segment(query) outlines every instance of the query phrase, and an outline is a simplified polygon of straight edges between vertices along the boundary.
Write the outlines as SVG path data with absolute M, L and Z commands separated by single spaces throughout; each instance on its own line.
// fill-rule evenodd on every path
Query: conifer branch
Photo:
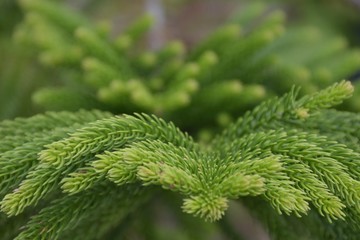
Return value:
M 332 108 L 354 95 L 348 106 L 358 107 L 359 93 L 349 81 L 334 82 L 350 75 L 360 66 L 359 52 L 347 46 L 343 38 L 338 36 L 324 42 L 325 35 L 319 29 L 295 28 L 285 31 L 285 13 L 281 10 L 272 10 L 259 3 L 249 4 L 249 11 L 241 11 L 230 23 L 219 29 L 188 51 L 180 41 L 170 42 L 161 49 L 154 51 L 139 49 L 138 43 L 154 21 L 148 16 L 139 19 L 112 40 L 108 28 L 91 24 L 85 17 L 56 3 L 43 0 L 19 0 L 25 16 L 15 34 L 15 39 L 34 50 L 43 65 L 62 69 L 58 74 L 77 81 L 64 81 L 61 88 L 42 88 L 32 96 L 37 104 L 49 109 L 101 109 L 72 112 L 49 112 L 28 118 L 0 121 L 0 228 L 5 229 L 0 234 L 4 239 L 100 239 L 118 226 L 122 226 L 135 210 L 142 211 L 143 204 L 159 194 L 170 193 L 182 200 L 177 209 L 206 221 L 216 222 L 226 214 L 230 201 L 237 200 L 246 206 L 263 224 L 274 239 L 305 239 L 309 238 L 330 239 L 356 239 L 360 230 L 360 116 L 356 113 L 340 112 Z M 201 133 L 208 134 L 205 140 L 192 137 Z M 269 97 L 284 92 L 282 97 Z M 101 110 L 110 110 L 115 116 Z M 333 83 L 329 88 L 317 90 Z M 130 115 L 122 113 L 143 112 Z
M 348 126 L 354 123 L 357 128 L 357 114 L 349 115 L 351 119 L 340 120 L 341 112 L 320 109 L 330 107 L 349 97 L 352 89 L 348 82 L 341 82 L 317 94 L 297 99 L 296 90 L 280 98 L 275 98 L 262 104 L 230 126 L 215 138 L 212 144 L 205 146 L 197 144 L 191 137 L 174 126 L 157 117 L 144 114 L 126 115 L 111 117 L 106 113 L 82 111 L 78 113 L 50 113 L 26 119 L 0 122 L 2 133 L 14 132 L 36 137 L 2 153 L 0 157 L 2 193 L 1 210 L 10 216 L 22 214 L 29 206 L 39 206 L 39 200 L 48 201 L 61 190 L 65 193 L 62 197 L 49 202 L 27 225 L 17 239 L 40 237 L 56 239 L 75 230 L 75 222 L 82 222 L 91 214 L 101 216 L 108 221 L 99 227 L 105 232 L 121 219 L 112 214 L 100 215 L 101 210 L 119 202 L 110 202 L 109 194 L 118 194 L 133 207 L 137 206 L 129 194 L 154 185 L 181 194 L 183 198 L 183 211 L 210 221 L 219 220 L 225 213 L 230 199 L 241 199 L 248 196 L 264 199 L 279 214 L 302 216 L 307 214 L 313 205 L 321 217 L 330 222 L 346 221 L 351 223 L 351 229 L 356 229 L 360 214 L 359 200 L 360 196 L 360 156 L 358 150 L 347 147 L 347 141 L 337 142 L 326 130 L 322 130 L 314 118 L 320 114 L 335 113 L 327 121 L 342 121 L 345 133 L 357 139 L 359 134 Z M 27 133 L 24 126 L 33 122 L 38 124 L 36 129 L 30 128 Z M 60 216 L 54 214 L 67 206 Z M 299 109 L 306 109 L 306 114 L 299 114 Z M 342 132 L 332 129 L 336 136 Z M 73 116 L 64 121 L 66 115 Z

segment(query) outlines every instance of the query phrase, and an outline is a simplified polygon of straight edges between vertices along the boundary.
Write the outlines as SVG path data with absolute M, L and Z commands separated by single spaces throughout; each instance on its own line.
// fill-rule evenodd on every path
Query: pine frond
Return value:
M 275 98 L 262 104 L 227 128 L 208 145 L 201 145 L 173 125 L 157 117 L 144 114 L 126 115 L 111 117 L 106 113 L 82 111 L 78 113 L 49 113 L 26 119 L 19 119 L 0 123 L 3 133 L 21 133 L 35 138 L 1 154 L 0 159 L 2 192 L 1 211 L 10 216 L 17 215 L 22 216 L 25 209 L 42 208 L 27 224 L 17 239 L 32 238 L 36 237 L 56 239 L 76 231 L 76 227 L 95 221 L 89 216 L 97 216 L 105 221 L 99 225 L 99 237 L 120 222 L 122 218 L 139 206 L 144 190 L 147 196 L 152 196 L 151 185 L 180 194 L 183 199 L 182 211 L 210 221 L 216 221 L 224 215 L 230 199 L 262 199 L 276 211 L 270 214 L 294 215 L 315 222 L 323 229 L 327 229 L 329 222 L 335 224 L 333 237 L 346 229 L 342 222 L 346 220 L 350 238 L 357 229 L 360 216 L 360 169 L 360 157 L 358 149 L 349 147 L 340 134 L 351 135 L 353 139 L 360 139 L 356 132 L 358 115 L 320 109 L 329 107 L 350 96 L 352 89 L 348 82 L 342 82 L 314 95 L 297 99 L 295 90 L 280 98 Z M 326 130 L 326 124 L 333 125 L 335 120 L 343 123 L 342 128 Z M 275 223 L 284 227 L 286 217 L 278 216 Z M 315 116 L 329 116 L 322 127 Z M 107 208 L 114 205 L 120 215 L 114 214 Z M 37 128 L 26 129 L 31 123 L 38 123 Z M 340 116 L 348 115 L 348 119 L 342 120 Z M 265 224 L 269 222 L 263 214 Z M 356 129 L 349 128 L 352 123 Z M 59 190 L 64 193 L 59 197 Z M 90 230 L 84 233 L 92 234 Z M 310 211 L 311 217 L 306 216 Z
M 92 214 L 101 211 L 109 211 L 109 207 L 114 206 L 112 211 L 116 210 L 117 215 L 115 219 L 119 221 L 130 213 L 135 208 L 140 206 L 145 199 L 145 195 L 141 189 L 137 187 L 129 187 L 115 190 L 110 186 L 99 186 L 99 189 L 88 191 L 78 195 L 74 195 L 70 197 L 66 196 L 53 201 L 50 206 L 44 208 L 28 222 L 24 229 L 15 239 L 32 239 L 36 238 L 45 239 L 58 239 L 63 234 L 76 228 L 81 221 L 92 217 Z M 97 230 L 104 231 L 102 229 Z
M 112 231 L 128 227 L 129 219 L 141 218 L 139 230 L 157 231 L 152 214 L 143 210 L 143 203 L 153 207 L 151 199 L 163 194 L 174 194 L 167 200 L 177 207 L 176 218 L 183 212 L 216 224 L 225 214 L 232 202 L 241 203 L 259 220 L 273 239 L 357 239 L 360 231 L 360 115 L 331 109 L 355 94 L 342 108 L 359 109 L 360 91 L 348 81 L 335 82 L 354 73 L 360 66 L 360 51 L 348 46 L 344 37 L 336 34 L 330 35 L 320 28 L 306 27 L 293 27 L 286 29 L 286 12 L 258 2 L 246 4 L 248 8 L 240 12 L 225 25 L 189 49 L 180 41 L 169 42 L 158 50 L 143 49 L 140 42 L 155 20 L 148 16 L 140 18 L 114 38 L 110 34 L 110 26 L 93 24 L 80 14 L 68 9 L 58 2 L 41 0 L 19 0 L 24 16 L 14 35 L 16 41 L 33 50 L 41 64 L 53 70 L 53 76 L 60 79 L 61 88 L 45 87 L 33 94 L 33 101 L 42 107 L 55 110 L 102 109 L 73 112 L 49 112 L 28 118 L 0 121 L 0 239 L 105 239 Z M 117 116 L 100 110 L 109 110 Z M 122 113 L 143 112 L 130 115 Z M 283 97 L 272 97 L 282 93 Z M 197 134 L 204 137 L 193 138 Z

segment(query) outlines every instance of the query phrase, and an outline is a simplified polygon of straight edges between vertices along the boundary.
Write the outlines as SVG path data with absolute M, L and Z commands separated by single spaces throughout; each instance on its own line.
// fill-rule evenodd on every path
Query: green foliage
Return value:
M 297 239 L 308 236 L 337 239 L 341 237 L 356 239 L 360 221 L 360 150 L 354 141 L 359 141 L 359 114 L 340 112 L 326 109 L 338 104 L 352 95 L 353 88 L 350 82 L 343 81 L 317 93 L 298 98 L 299 89 L 294 89 L 280 98 L 273 98 L 264 102 L 232 124 L 208 144 L 199 144 L 172 124 L 152 115 L 142 114 L 113 116 L 97 111 L 47 113 L 26 119 L 21 118 L 0 123 L 0 132 L 3 137 L 3 143 L 10 142 L 9 147 L 3 149 L 0 156 L 1 172 L 1 211 L 7 214 L 11 220 L 15 216 L 29 216 L 29 212 L 36 212 L 21 230 L 15 239 L 61 239 L 76 233 L 81 235 L 80 239 L 99 239 L 124 221 L 131 213 L 157 194 L 159 188 L 180 194 L 183 199 L 182 211 L 209 221 L 217 221 L 225 214 L 229 200 L 240 200 L 255 213 L 276 239 L 286 239 L 293 225 L 317 224 L 319 229 L 326 229 L 331 224 L 332 232 L 324 231 L 298 233 Z M 265 201 L 266 208 L 254 206 L 247 201 Z M 87 224 L 95 224 L 98 230 L 84 229 Z M 284 219 L 292 218 L 288 230 Z M 16 227 L 10 235 L 18 232 Z M 17 139 L 18 135 L 26 137 Z
M 290 90 L 292 85 L 302 86 L 302 94 L 312 93 L 341 79 L 350 77 L 360 66 L 360 55 L 358 50 L 348 47 L 345 39 L 341 36 L 324 32 L 312 26 L 292 27 L 285 31 L 286 15 L 282 9 L 272 9 L 259 2 L 247 4 L 245 10 L 240 11 L 225 26 L 221 27 L 188 51 L 181 41 L 173 41 L 156 51 L 144 49 L 140 41 L 152 24 L 152 20 L 148 15 L 141 18 L 126 29 L 117 37 L 112 37 L 108 28 L 91 24 L 86 18 L 56 3 L 42 0 L 23 0 L 19 3 L 27 16 L 17 29 L 14 39 L 36 50 L 40 62 L 52 69 L 63 69 L 58 75 L 64 82 L 62 88 L 46 88 L 38 91 L 33 98 L 35 103 L 49 110 L 72 110 L 80 108 L 90 109 L 94 107 L 116 113 L 124 113 L 141 112 L 152 113 L 175 122 L 178 126 L 191 132 L 195 129 L 225 125 L 237 116 L 275 94 L 282 94 Z M 355 96 L 343 107 L 358 110 L 359 96 L 356 91 Z
M 29 49 L 12 42 L 6 37 L 0 36 L 0 51 L 1 55 L 0 74 L 0 120 L 12 118 L 16 116 L 28 116 L 34 113 L 34 108 L 31 104 L 31 94 L 44 83 L 43 78 L 38 76 L 39 71 L 38 67 L 39 67 L 31 56 Z
M 51 81 L 32 95 L 32 102 L 52 112 L 0 122 L 0 239 L 122 239 L 126 238 L 165 239 L 170 235 L 177 239 L 206 239 L 217 230 L 234 239 L 242 239 L 225 214 L 234 202 L 247 209 L 273 239 L 358 239 L 360 228 L 360 114 L 335 110 L 335 105 L 342 109 L 360 110 L 359 82 L 337 81 L 350 76 L 360 67 L 360 51 L 346 45 L 347 41 L 337 33 L 312 26 L 288 26 L 286 12 L 259 2 L 249 3 L 223 26 L 189 49 L 179 40 L 172 41 L 156 51 L 145 48 L 142 41 L 154 20 L 145 14 L 115 38 L 106 24 L 93 24 L 80 14 L 70 10 L 56 1 L 36 0 L 19 0 L 24 17 L 13 35 L 18 47 L 5 38 L 0 40 L 0 47 L 8 61 L 0 65 L 0 119 L 26 113 L 30 91 L 43 84 L 27 80 L 35 77 L 40 69 L 44 73 L 40 78 L 52 77 Z M 167 229 L 158 223 L 155 215 L 162 213 L 157 201 L 166 204 L 177 229 Z M 46 74 L 36 63 L 29 64 L 32 53 L 51 74 Z M 11 53 L 13 49 L 24 54 L 12 59 Z M 18 20 L 14 18 L 6 31 Z M 29 75 L 27 69 L 37 69 Z

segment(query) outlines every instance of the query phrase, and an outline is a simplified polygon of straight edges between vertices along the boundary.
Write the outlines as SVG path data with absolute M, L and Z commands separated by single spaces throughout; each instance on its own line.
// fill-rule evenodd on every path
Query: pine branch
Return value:
M 36 137 L 1 154 L 2 177 L 2 193 L 6 194 L 1 203 L 1 210 L 11 216 L 20 214 L 30 206 L 37 206 L 41 200 L 48 204 L 27 224 L 27 228 L 18 235 L 18 239 L 40 237 L 55 239 L 75 231 L 75 226 L 93 222 L 92 215 L 105 219 L 99 226 L 99 237 L 120 222 L 122 215 L 113 215 L 107 208 L 120 202 L 110 194 L 120 194 L 120 198 L 133 208 L 138 207 L 128 193 L 136 193 L 135 189 L 150 189 L 154 185 L 183 195 L 183 211 L 210 221 L 218 220 L 225 214 L 229 199 L 239 199 L 250 196 L 263 199 L 279 214 L 305 216 L 313 206 L 320 216 L 330 222 L 335 222 L 337 231 L 345 228 L 338 221 L 347 221 L 350 235 L 357 229 L 360 215 L 359 199 L 360 185 L 360 152 L 336 141 L 318 126 L 314 118 L 320 114 L 334 114 L 329 119 L 332 125 L 334 119 L 342 123 L 346 134 L 358 139 L 356 131 L 349 128 L 349 124 L 357 124 L 357 114 L 349 115 L 352 119 L 340 120 L 341 113 L 322 109 L 338 104 L 340 100 L 348 98 L 352 90 L 348 82 L 342 82 L 311 96 L 306 96 L 297 100 L 295 90 L 285 96 L 268 101 L 248 113 L 215 138 L 211 145 L 199 145 L 189 136 L 178 129 L 174 125 L 154 116 L 143 114 L 110 117 L 99 112 L 55 113 L 0 123 L 3 132 L 17 132 Z M 48 202 L 49 196 L 55 196 L 60 189 L 65 193 L 60 197 Z M 25 126 L 37 122 L 37 128 L 30 128 L 27 133 Z M 72 116 L 64 122 L 63 116 Z M 337 136 L 338 130 L 330 129 Z M 134 194 L 134 200 L 142 198 Z M 327 223 L 321 223 L 325 229 Z M 16 129 L 21 124 L 22 128 Z
M 113 113 L 134 112 L 147 112 L 141 114 L 113 116 L 102 111 L 52 112 L 32 117 L 0 122 L 0 210 L 9 217 L 0 216 L 0 226 L 4 228 L 3 238 L 30 239 L 62 239 L 73 238 L 100 239 L 117 226 L 125 226 L 126 217 L 160 191 L 171 191 L 182 198 L 182 211 L 211 222 L 221 219 L 227 210 L 229 200 L 238 199 L 244 202 L 276 239 L 302 238 L 335 239 L 343 238 L 356 239 L 360 223 L 360 155 L 359 114 L 326 110 L 341 103 L 355 92 L 350 82 L 342 81 L 316 93 L 319 88 L 351 74 L 359 67 L 359 52 L 346 47 L 342 37 L 324 43 L 328 36 L 315 29 L 299 28 L 284 32 L 285 14 L 280 10 L 271 10 L 258 3 L 250 4 L 249 11 L 244 11 L 226 25 L 188 51 L 180 41 L 170 43 L 158 51 L 139 50 L 137 43 L 151 26 L 152 19 L 146 16 L 130 26 L 115 39 L 111 39 L 105 27 L 94 26 L 84 17 L 63 7 L 59 3 L 40 0 L 21 0 L 20 4 L 26 16 L 15 34 L 16 40 L 34 48 L 43 66 L 63 68 L 59 76 L 69 76 L 79 82 L 64 82 L 61 89 L 44 88 L 33 96 L 34 101 L 45 107 L 56 109 L 100 108 L 111 109 Z M 210 131 L 208 142 L 200 143 L 175 126 L 197 133 Z M 291 90 L 287 94 L 267 100 L 238 118 L 239 114 L 275 94 Z M 212 133 L 217 131 L 217 125 L 228 126 L 216 136 Z M 301 92 L 299 87 L 290 88 L 295 83 L 303 88 Z

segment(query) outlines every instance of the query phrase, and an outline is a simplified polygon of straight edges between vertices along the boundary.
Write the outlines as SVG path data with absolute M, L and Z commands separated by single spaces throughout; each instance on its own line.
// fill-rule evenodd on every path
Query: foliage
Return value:
M 116 113 L 148 112 L 175 122 L 179 126 L 190 131 L 208 126 L 220 125 L 224 126 L 241 113 L 255 106 L 261 101 L 276 94 L 282 94 L 290 90 L 293 83 L 302 87 L 302 94 L 312 93 L 341 79 L 350 77 L 360 66 L 360 54 L 358 50 L 348 47 L 345 39 L 335 34 L 330 35 L 313 26 L 293 27 L 284 32 L 286 21 L 286 13 L 280 9 L 273 10 L 261 3 L 250 4 L 231 19 L 228 24 L 220 28 L 187 52 L 182 42 L 173 40 L 161 49 L 155 51 L 143 49 L 140 41 L 153 22 L 149 15 L 139 19 L 116 37 L 111 36 L 110 27 L 103 23 L 94 26 L 86 18 L 60 5 L 47 1 L 21 0 L 21 5 L 25 12 L 25 21 L 19 26 L 15 35 L 16 40 L 37 50 L 40 62 L 56 71 L 60 68 L 59 79 L 63 80 L 63 87 L 49 87 L 39 90 L 33 97 L 34 102 L 48 110 L 75 110 L 81 108 L 90 109 L 94 107 Z M 347 108 L 359 110 L 360 95 L 356 93 L 353 99 L 347 103 Z
M 349 82 L 343 81 L 313 95 L 298 98 L 298 88 L 279 98 L 274 98 L 264 102 L 231 125 L 215 138 L 211 144 L 200 145 L 173 125 L 157 117 L 144 114 L 113 116 L 97 111 L 83 111 L 76 113 L 61 112 L 35 116 L 27 119 L 19 118 L 12 121 L 5 121 L 0 124 L 3 146 L 0 160 L 1 168 L 1 210 L 9 216 L 26 216 L 27 211 L 36 212 L 27 223 L 16 239 L 60 239 L 95 220 L 99 230 L 95 236 L 92 230 L 81 232 L 81 239 L 95 239 L 102 236 L 156 192 L 152 185 L 179 193 L 183 196 L 183 211 L 210 221 L 220 220 L 227 208 L 229 199 L 241 199 L 247 196 L 265 200 L 278 214 L 302 216 L 311 211 L 318 223 L 320 229 L 326 229 L 331 222 L 334 232 L 319 231 L 314 234 L 321 239 L 337 239 L 341 236 L 355 239 L 359 230 L 360 203 L 360 154 L 358 144 L 360 127 L 357 114 L 344 113 L 325 109 L 337 104 L 351 95 L 354 89 Z M 288 228 L 268 228 L 276 236 L 286 235 Z M 266 224 L 281 224 L 281 217 L 272 220 Z M 4 221 L 3 228 L 9 223 Z M 333 126 L 342 126 L 338 130 Z
M 35 78 L 37 72 L 31 75 L 20 69 L 39 69 L 45 78 L 51 75 L 54 79 L 32 95 L 33 101 L 44 108 L 52 111 L 26 118 L 0 121 L 0 239 L 123 239 L 136 233 L 134 238 L 166 239 L 169 234 L 178 239 L 209 239 L 209 234 L 217 229 L 230 238 L 242 239 L 225 214 L 232 202 L 245 207 L 261 224 L 273 239 L 357 239 L 360 231 L 360 117 L 358 113 L 340 111 L 333 108 L 360 110 L 359 88 L 348 81 L 335 82 L 353 74 L 360 67 L 360 54 L 358 50 L 348 46 L 343 37 L 309 26 L 293 26 L 285 31 L 286 19 L 285 11 L 256 2 L 247 4 L 246 9 L 233 16 L 228 23 L 188 50 L 181 41 L 172 41 L 159 50 L 144 49 L 142 39 L 151 26 L 153 18 L 145 16 L 126 29 L 118 37 L 113 37 L 109 26 L 102 24 L 94 25 L 81 15 L 54 1 L 36 0 L 19 0 L 25 19 L 17 28 L 14 37 L 19 47 L 3 38 L 1 46 L 12 46 L 24 55 L 0 65 L 1 95 L 0 118 L 7 118 L 19 112 L 25 114 L 26 99 L 35 86 L 25 90 L 26 79 Z M 157 211 L 157 200 L 166 204 L 179 226 L 173 233 L 154 221 L 154 215 Z M 28 64 L 34 54 L 48 72 L 34 64 Z M 4 47 L 5 54 L 10 60 L 12 49 Z M 12 97 L 8 86 L 13 87 L 18 93 Z

